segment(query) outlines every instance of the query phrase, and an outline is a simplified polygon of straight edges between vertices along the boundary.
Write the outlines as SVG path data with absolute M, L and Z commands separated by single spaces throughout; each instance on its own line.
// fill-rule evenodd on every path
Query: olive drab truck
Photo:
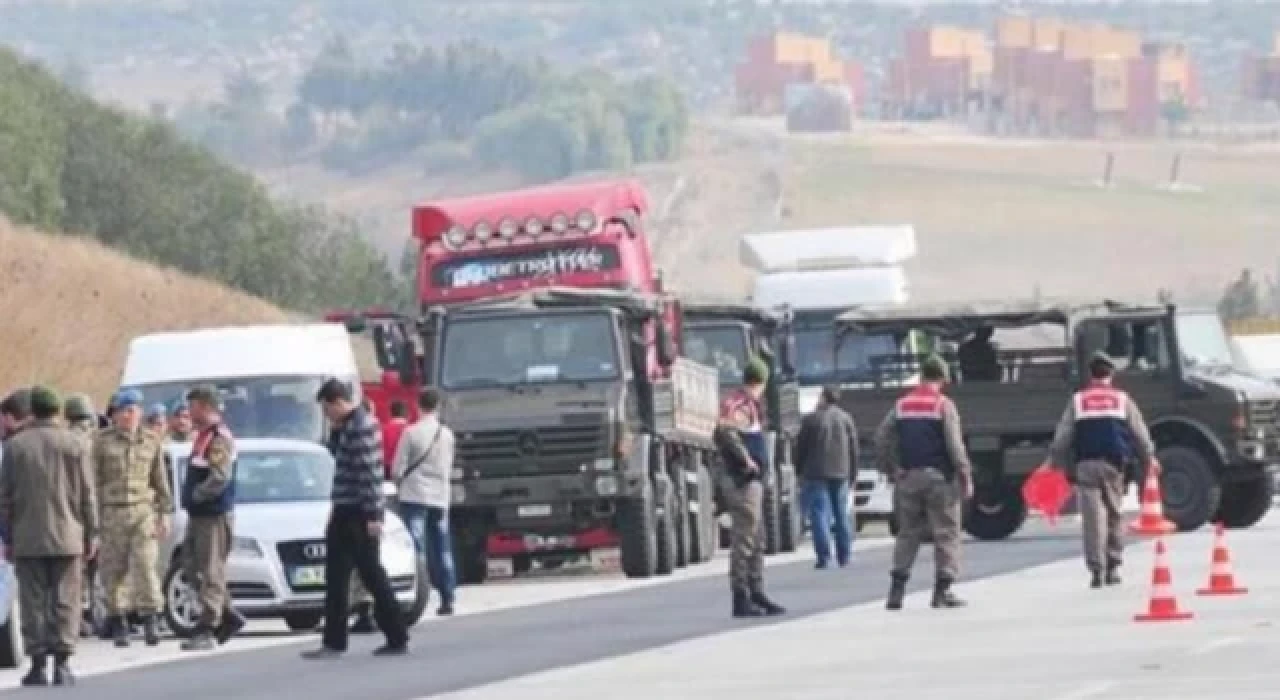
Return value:
M 799 407 L 802 415 L 813 411 L 823 386 L 837 384 L 849 389 L 869 380 L 868 355 L 910 349 L 895 345 L 891 337 L 865 335 L 845 343 L 836 351 L 834 320 L 841 312 L 860 304 L 896 304 L 908 301 L 907 277 L 901 265 L 918 253 L 914 229 L 908 226 L 865 226 L 769 232 L 743 235 L 740 254 L 743 264 L 756 271 L 751 297 L 751 304 L 764 309 L 788 308 L 793 318 L 795 378 L 799 387 Z M 892 521 L 892 489 L 885 478 L 864 461 L 859 467 L 852 495 L 858 529 L 870 521 Z M 899 379 L 911 382 L 910 375 Z
M 1217 520 L 1229 527 L 1250 527 L 1270 510 L 1274 487 L 1269 469 L 1280 457 L 1280 387 L 1234 370 L 1229 343 L 1216 312 L 1183 310 L 1171 305 L 1132 305 L 1105 301 L 1096 303 L 1003 302 L 852 309 L 837 320 L 840 340 L 864 334 L 924 333 L 950 365 L 952 381 L 947 391 L 959 408 L 975 476 L 975 495 L 964 512 L 964 529 L 978 539 L 1000 540 L 1019 530 L 1028 513 L 1020 491 L 1027 476 L 1047 458 L 1047 449 L 1069 397 L 1087 381 L 1087 361 L 1096 351 L 1103 350 L 1117 362 L 1115 385 L 1129 393 L 1141 408 L 1156 446 L 1165 515 L 1185 532 Z M 902 391 L 878 379 L 872 386 L 844 395 L 861 431 L 871 432 Z M 995 329 L 997 372 L 968 380 L 955 348 L 983 326 Z M 918 366 L 925 353 L 886 353 L 870 358 L 877 373 L 891 379 Z M 1141 484 L 1144 465 L 1128 465 L 1128 479 Z
M 798 481 L 793 459 L 794 443 L 800 424 L 799 395 L 793 359 L 795 346 L 789 311 L 761 309 L 747 304 L 711 301 L 693 302 L 686 300 L 681 303 L 685 318 L 685 353 L 690 359 L 718 369 L 721 395 L 741 389 L 744 369 L 751 356 L 759 356 L 770 368 L 770 377 L 763 399 L 771 461 L 766 467 L 762 518 L 765 530 L 766 554 L 796 550 L 802 534 Z
M 550 288 L 480 302 L 430 309 L 421 326 L 424 344 L 434 355 L 432 380 L 447 396 L 443 416 L 458 437 L 450 509 L 460 580 L 479 583 L 489 575 L 520 573 L 536 564 L 553 567 L 585 555 L 597 563 L 616 558 L 627 577 L 668 574 L 678 567 L 710 560 L 718 546 L 709 460 L 718 412 L 718 383 L 715 369 L 678 356 L 681 339 L 678 304 L 671 297 L 626 291 Z

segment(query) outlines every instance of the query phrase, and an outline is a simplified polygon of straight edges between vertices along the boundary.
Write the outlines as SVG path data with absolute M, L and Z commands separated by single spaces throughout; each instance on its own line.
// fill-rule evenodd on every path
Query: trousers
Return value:
M 1076 465 L 1076 485 L 1079 496 L 1082 525 L 1083 552 L 1086 565 L 1090 571 L 1101 571 L 1104 567 L 1115 568 L 1121 566 L 1124 546 L 1123 536 L 1122 505 L 1124 490 L 1124 477 L 1121 471 L 1107 462 L 1095 460 L 1085 460 Z
M 82 602 L 81 581 L 83 562 L 80 557 L 20 557 L 15 560 L 15 570 L 19 590 L 21 615 L 20 620 L 21 632 L 27 655 L 31 657 L 44 657 L 50 654 L 68 656 L 73 653 L 79 638 Z
M 832 534 L 835 540 L 835 557 L 840 566 L 846 565 L 850 559 L 853 541 L 850 514 L 846 508 L 849 494 L 849 483 L 847 479 L 806 479 L 802 488 L 802 498 L 810 524 L 817 563 L 825 566 L 831 558 Z
M 440 594 L 442 602 L 450 605 L 455 601 L 456 573 L 453 556 L 447 509 L 419 504 L 400 502 L 399 509 L 413 539 L 419 556 L 425 557 L 432 586 Z
M 729 575 L 731 590 L 738 592 L 757 592 L 763 589 L 763 525 L 762 516 L 763 484 L 758 480 L 751 480 L 742 486 L 726 476 L 722 488 L 727 501 L 732 521 L 730 540 L 730 558 Z
M 102 534 L 99 569 L 103 584 L 109 614 L 116 617 L 132 611 L 142 614 L 154 614 L 163 609 L 160 575 L 157 568 L 158 546 L 156 535 L 156 515 L 152 506 L 148 504 L 131 505 L 104 505 L 101 510 Z
M 353 568 L 373 598 L 375 620 L 390 646 L 402 646 L 408 643 L 408 633 L 405 619 L 380 558 L 380 540 L 368 533 L 368 517 L 360 509 L 335 506 L 326 529 L 325 596 L 326 621 L 324 626 L 323 645 L 331 650 L 346 651 L 348 642 L 349 586 Z
M 961 498 L 957 485 L 946 478 L 940 471 L 930 468 L 908 469 L 895 485 L 893 497 L 899 524 L 899 531 L 895 543 L 891 573 L 895 576 L 904 579 L 909 577 L 922 542 L 929 533 L 933 537 L 936 578 L 940 581 L 955 581 L 958 575 L 961 537 Z
M 221 620 L 225 608 L 229 603 L 226 576 L 226 564 L 232 545 L 232 514 L 215 516 L 191 516 L 188 521 L 183 552 L 187 561 L 188 578 L 197 588 L 197 596 L 201 606 L 200 627 L 210 631 L 217 627 Z

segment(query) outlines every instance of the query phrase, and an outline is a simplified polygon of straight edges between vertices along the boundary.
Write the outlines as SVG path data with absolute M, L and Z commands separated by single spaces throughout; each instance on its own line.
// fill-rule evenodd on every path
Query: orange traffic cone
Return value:
M 1197 591 L 1197 595 L 1238 595 L 1247 593 L 1248 589 L 1236 585 L 1230 561 L 1230 557 L 1225 537 L 1225 529 L 1222 523 L 1217 523 L 1216 528 L 1215 541 L 1211 561 L 1211 568 L 1208 586 Z
M 1136 614 L 1133 619 L 1138 622 L 1187 620 L 1193 617 L 1193 613 L 1186 611 L 1179 611 L 1177 601 L 1172 588 L 1172 578 L 1167 559 L 1167 554 L 1163 539 L 1157 539 L 1155 550 L 1155 561 L 1152 580 L 1152 588 L 1147 612 Z
M 1163 517 L 1162 500 L 1158 477 L 1153 469 L 1149 469 L 1144 483 L 1141 500 L 1141 509 L 1139 518 L 1130 523 L 1130 531 L 1136 534 L 1149 535 L 1159 535 L 1171 533 L 1176 530 L 1176 525 Z

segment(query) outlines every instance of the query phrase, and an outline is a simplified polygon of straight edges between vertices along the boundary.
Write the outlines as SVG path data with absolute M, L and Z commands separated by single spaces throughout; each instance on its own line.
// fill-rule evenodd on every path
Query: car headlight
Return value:
M 246 537 L 234 537 L 232 545 L 232 555 L 250 558 L 263 558 L 263 552 L 259 544 L 255 539 Z

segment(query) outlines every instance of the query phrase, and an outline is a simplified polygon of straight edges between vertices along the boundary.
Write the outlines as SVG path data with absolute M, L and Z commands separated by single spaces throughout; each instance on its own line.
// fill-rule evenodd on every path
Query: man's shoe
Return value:
M 199 631 L 191 638 L 181 643 L 180 648 L 183 651 L 204 651 L 213 650 L 216 646 L 215 640 L 212 634 L 207 631 Z
M 1105 584 L 1109 586 L 1118 585 L 1122 582 L 1122 580 L 1118 572 L 1118 567 L 1109 567 L 1106 573 Z
M 1091 572 L 1090 587 L 1095 589 L 1102 588 L 1103 582 L 1102 573 L 1096 569 Z
M 732 616 L 736 618 L 743 618 L 760 617 L 764 615 L 764 611 L 754 604 L 746 592 L 735 591 L 733 595 L 732 612 Z
M 931 603 L 931 607 L 936 608 L 958 608 L 966 606 L 966 602 L 959 598 L 950 590 L 951 581 L 939 581 L 935 586 L 933 597 Z
M 144 639 L 147 646 L 156 646 L 160 643 L 159 632 L 159 627 L 157 617 L 154 613 L 146 617 L 144 621 L 143 628 Z
M 232 608 L 228 608 L 224 613 L 221 620 L 214 633 L 215 640 L 221 645 L 225 644 L 246 626 L 246 619 L 240 614 Z
M 823 570 L 829 567 L 827 561 L 816 561 L 814 567 L 817 570 Z
M 886 601 L 886 609 L 895 611 L 902 609 L 905 595 L 906 579 L 895 577 L 891 579 L 891 586 Z
M 773 616 L 785 614 L 786 609 L 771 600 L 761 591 L 756 591 L 751 594 L 750 601 L 752 603 L 763 611 L 766 616 Z
M 341 658 L 345 652 L 323 646 L 319 648 L 302 652 L 300 655 L 304 660 L 321 661 L 333 660 Z
M 442 603 L 437 610 L 437 616 L 450 616 L 454 614 L 454 608 L 452 603 Z
M 377 648 L 373 651 L 373 655 L 378 657 L 401 656 L 408 654 L 408 643 L 396 645 L 385 644 Z
M 53 673 L 53 686 L 75 686 L 75 677 L 66 660 L 62 660 L 56 663 Z
M 37 687 L 46 686 L 50 683 L 46 670 L 47 658 L 38 656 L 32 658 L 32 665 L 29 671 L 21 680 L 21 685 L 25 687 Z
M 115 618 L 113 633 L 114 646 L 118 648 L 127 648 L 130 644 L 130 625 L 127 616 L 122 615 Z
M 378 630 L 372 616 L 366 613 L 362 613 L 357 618 L 355 622 L 350 629 L 350 634 L 366 635 L 376 633 Z

